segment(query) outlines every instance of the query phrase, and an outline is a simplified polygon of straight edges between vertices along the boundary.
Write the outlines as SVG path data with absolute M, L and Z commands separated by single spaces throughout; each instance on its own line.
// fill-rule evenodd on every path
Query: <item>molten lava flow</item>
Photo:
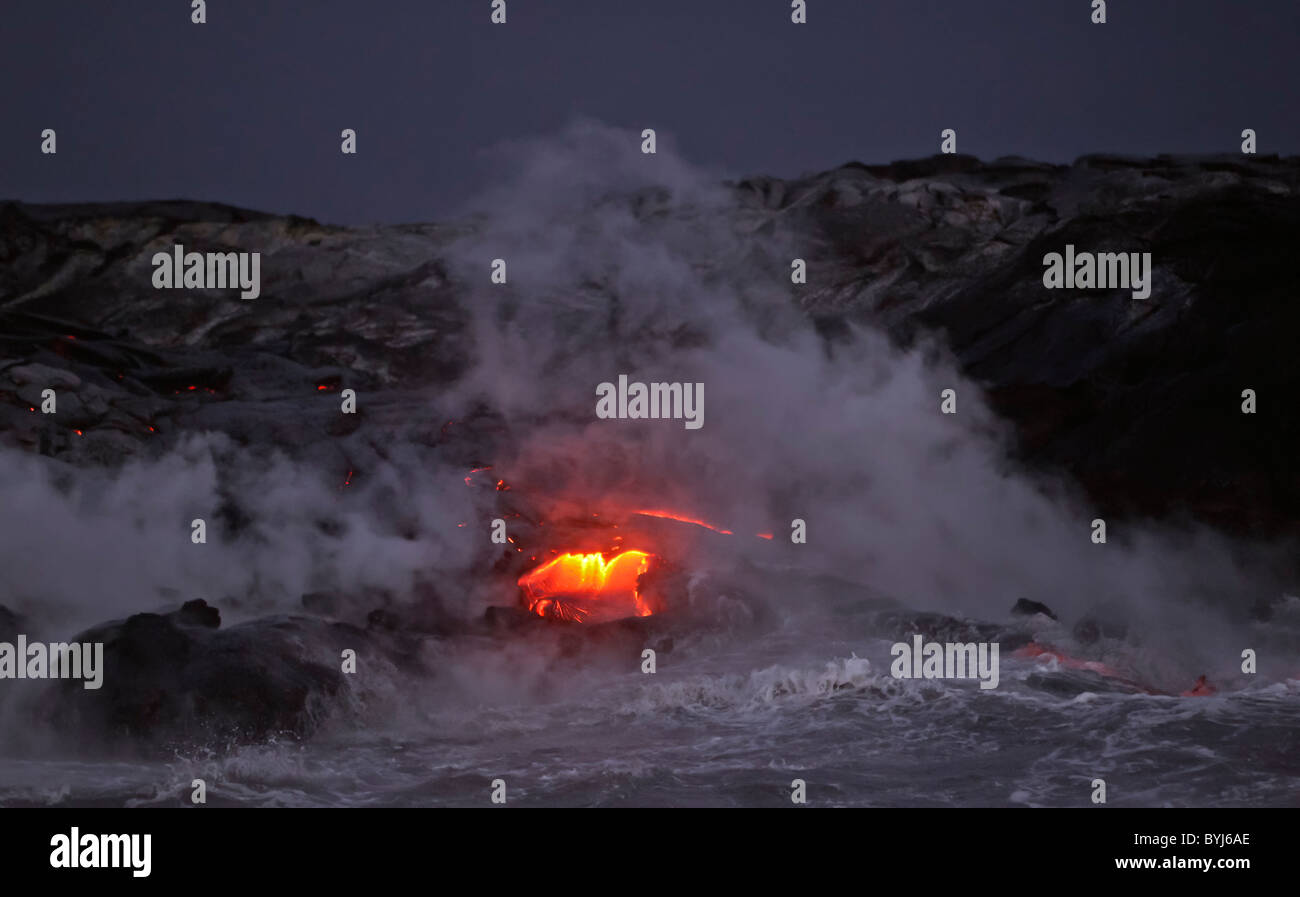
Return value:
M 732 530 L 719 527 L 701 519 L 691 517 L 665 510 L 638 510 L 631 513 L 636 515 L 676 521 L 691 524 L 726 535 L 735 535 Z M 774 539 L 774 533 L 756 533 L 757 537 L 770 541 Z
M 652 612 L 638 592 L 638 577 L 647 571 L 654 556 L 644 551 L 626 550 L 607 559 L 600 553 L 564 553 L 520 577 L 518 581 L 531 611 L 545 617 L 584 622 L 613 619 L 630 616 L 649 616 Z
M 659 510 L 639 510 L 632 513 L 638 515 L 666 519 L 692 524 L 724 534 L 729 535 L 735 534 L 730 530 L 723 529 L 702 520 L 693 518 L 667 511 Z

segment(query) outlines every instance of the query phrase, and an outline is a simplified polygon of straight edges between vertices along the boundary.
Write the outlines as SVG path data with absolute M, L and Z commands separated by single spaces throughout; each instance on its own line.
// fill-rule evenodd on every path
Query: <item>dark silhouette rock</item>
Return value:
M 214 620 L 215 609 L 191 601 L 183 610 L 164 615 L 145 613 L 97 626 L 77 636 L 74 641 L 104 643 L 102 688 L 87 690 L 80 679 L 51 682 L 52 700 L 42 700 L 39 714 L 59 729 L 77 733 L 80 742 L 163 750 L 261 741 L 271 737 L 301 737 L 313 731 L 321 720 L 337 709 L 348 684 L 340 663 L 343 649 L 384 654 L 392 651 L 354 627 L 303 617 L 270 617 L 219 630 Z
M 1054 620 L 1058 619 L 1048 606 L 1042 603 L 1021 597 L 1016 602 L 1011 609 L 1011 614 L 1015 616 L 1031 616 L 1037 614 L 1042 614 Z
M 183 625 L 197 626 L 215 629 L 220 627 L 221 621 L 218 609 L 211 607 L 202 598 L 186 602 L 174 617 L 175 621 Z

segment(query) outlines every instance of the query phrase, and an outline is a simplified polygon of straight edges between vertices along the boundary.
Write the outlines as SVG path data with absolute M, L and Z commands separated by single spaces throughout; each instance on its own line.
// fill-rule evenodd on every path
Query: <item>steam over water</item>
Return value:
M 704 624 L 677 631 L 652 676 L 634 662 L 567 663 L 548 639 L 427 638 L 420 651 L 430 677 L 375 663 L 308 739 L 194 751 L 162 759 L 107 759 L 41 732 L 0 735 L 0 805 L 187 803 L 192 778 L 206 779 L 211 804 L 487 805 L 491 780 L 505 779 L 511 804 L 789 805 L 792 779 L 805 779 L 811 805 L 1086 805 L 1097 777 L 1114 805 L 1297 805 L 1300 795 L 1300 601 L 1285 598 L 1268 624 L 1252 621 L 1243 609 L 1282 590 L 1264 572 L 1264 549 L 1152 524 L 1114 525 L 1106 546 L 1089 541 L 1094 510 L 1067 484 L 1017 470 L 1008 459 L 1009 435 L 934 341 L 903 352 L 866 324 L 827 342 L 800 311 L 801 290 L 830 290 L 811 268 L 807 287 L 790 284 L 789 260 L 816 254 L 790 233 L 669 152 L 644 157 L 634 136 L 586 122 L 549 139 L 502 148 L 493 166 L 504 179 L 466 212 L 463 236 L 440 250 L 472 321 L 474 367 L 452 387 L 408 383 L 410 420 L 466 419 L 485 406 L 502 421 L 487 461 L 544 514 L 553 503 L 611 513 L 654 506 L 725 524 L 734 538 L 680 525 L 661 529 L 675 561 L 690 572 L 689 602 Z M 416 580 L 433 582 L 453 613 L 468 620 L 516 598 L 489 570 L 496 557 L 486 535 L 499 497 L 464 487 L 465 461 L 419 443 L 400 423 L 344 504 L 326 472 L 302 460 L 253 458 L 221 433 L 189 437 L 163 458 L 113 472 L 62 469 L 18 451 L 0 456 L 0 600 L 64 640 L 90 624 L 199 597 L 223 609 L 223 626 L 298 610 L 303 592 L 408 591 Z M 921 612 L 989 623 L 1122 671 L 1128 679 L 1176 696 L 1205 673 L 1220 691 L 1202 699 L 1143 694 L 1099 675 L 1001 653 L 1000 684 L 893 678 L 890 650 Z M 704 426 L 693 431 L 672 420 L 597 420 L 595 387 L 622 374 L 641 380 L 703 384 Z M 251 534 L 193 551 L 175 526 L 234 496 L 253 522 Z M 1047 604 L 1060 619 L 1011 620 L 1008 610 L 1021 595 Z M 1103 617 L 1118 632 L 1082 645 L 1071 628 L 1083 616 Z M 318 519 L 332 515 L 347 523 L 344 539 L 322 533 Z M 959 414 L 938 413 L 943 389 L 957 390 Z M 508 260 L 508 284 L 488 281 L 493 258 Z M 1259 674 L 1241 673 L 1242 650 L 1259 653 Z M 807 544 L 790 544 L 792 519 L 807 521 Z
M 510 801 L 525 805 L 788 805 L 792 779 L 807 780 L 810 804 L 868 806 L 1012 805 L 1085 806 L 1094 777 L 1106 779 L 1110 805 L 1295 806 L 1299 797 L 1294 738 L 1300 722 L 1295 682 L 1251 685 L 1229 695 L 1189 700 L 1108 692 L 1079 673 L 1041 674 L 1024 662 L 1004 665 L 1000 688 L 982 693 L 973 682 L 906 682 L 889 677 L 885 643 L 796 630 L 676 662 L 649 682 L 638 672 L 591 676 L 576 694 L 547 699 L 531 693 L 468 704 L 433 701 L 382 726 L 347 728 L 302 743 L 260 744 L 217 756 L 187 756 L 156 764 L 33 760 L 5 762 L 5 805 L 88 804 L 174 805 L 187 802 L 191 778 L 205 778 L 213 805 L 485 805 L 491 778 L 505 778 Z M 821 656 L 804 647 L 813 633 L 824 637 Z

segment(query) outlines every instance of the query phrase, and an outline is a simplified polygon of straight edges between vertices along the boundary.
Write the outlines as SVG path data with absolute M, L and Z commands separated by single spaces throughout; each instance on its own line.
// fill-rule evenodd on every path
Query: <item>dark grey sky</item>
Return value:
M 957 129 L 959 151 L 989 158 L 1009 153 L 1062 162 L 1098 150 L 1133 153 L 1237 151 L 1243 127 L 1256 128 L 1262 152 L 1300 152 L 1300 2 L 1289 0 L 1112 0 L 1107 25 L 1090 24 L 1090 0 L 809 0 L 809 25 L 789 24 L 789 0 L 508 0 L 508 25 L 490 25 L 490 0 L 209 0 L 207 25 L 190 25 L 189 0 L 5 0 L 0 23 L 0 196 L 33 202 L 192 197 L 346 223 L 445 219 L 488 176 L 479 152 L 499 140 L 557 132 L 574 115 L 671 136 L 685 158 L 730 176 L 757 173 L 792 176 L 857 160 L 873 162 L 932 154 L 944 127 Z M 48 126 L 58 130 L 58 156 L 39 153 L 39 133 Z M 358 130 L 359 155 L 339 153 L 339 131 Z

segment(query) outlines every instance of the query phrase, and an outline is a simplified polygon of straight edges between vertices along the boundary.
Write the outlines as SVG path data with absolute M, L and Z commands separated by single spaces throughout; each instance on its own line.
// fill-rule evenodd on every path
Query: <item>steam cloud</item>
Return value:
M 1109 604 L 1195 653 L 1217 648 L 1203 617 L 1188 623 L 1187 603 L 1203 595 L 1240 596 L 1249 580 L 1231 547 L 1216 536 L 1112 525 L 1110 545 L 1090 544 L 1091 510 L 1065 485 L 1030 476 L 1007 465 L 1007 433 L 936 344 L 902 352 L 865 324 L 831 346 L 798 309 L 801 288 L 788 278 L 789 260 L 801 252 L 781 237 L 756 234 L 754 218 L 712 173 L 699 171 L 670 152 L 642 155 L 635 134 L 581 121 L 554 137 L 512 144 L 495 150 L 493 171 L 505 176 L 465 211 L 471 226 L 446 259 L 473 320 L 474 366 L 452 389 L 429 400 L 460 415 L 482 402 L 504 416 L 510 449 L 492 461 L 520 492 L 584 501 L 595 507 L 670 506 L 746 533 L 774 531 L 773 542 L 735 539 L 737 562 L 796 566 L 871 585 L 915 607 L 1000 619 L 1018 595 L 1046 602 L 1067 618 Z M 333 478 L 287 458 L 256 458 L 218 434 L 190 436 L 164 457 L 110 471 L 70 469 L 11 449 L 0 454 L 0 564 L 6 572 L 0 600 L 62 629 L 196 597 L 208 598 L 234 616 L 295 608 L 302 593 L 315 589 L 407 588 L 420 576 L 448 584 L 464 614 L 476 612 L 475 572 L 485 556 L 488 511 L 462 486 L 463 469 L 420 446 L 398 444 L 343 501 Z M 624 372 L 644 380 L 704 383 L 705 427 L 689 432 L 677 421 L 602 421 L 594 417 L 595 386 Z M 192 547 L 188 527 L 193 516 L 215 521 L 216 509 L 233 501 L 253 523 L 235 536 Z M 794 516 L 808 520 L 808 545 L 785 545 Z M 487 271 L 494 257 L 508 262 L 509 284 L 490 284 Z M 940 391 L 957 390 L 959 414 L 939 414 Z M 343 536 L 321 532 L 322 518 L 341 520 Z

